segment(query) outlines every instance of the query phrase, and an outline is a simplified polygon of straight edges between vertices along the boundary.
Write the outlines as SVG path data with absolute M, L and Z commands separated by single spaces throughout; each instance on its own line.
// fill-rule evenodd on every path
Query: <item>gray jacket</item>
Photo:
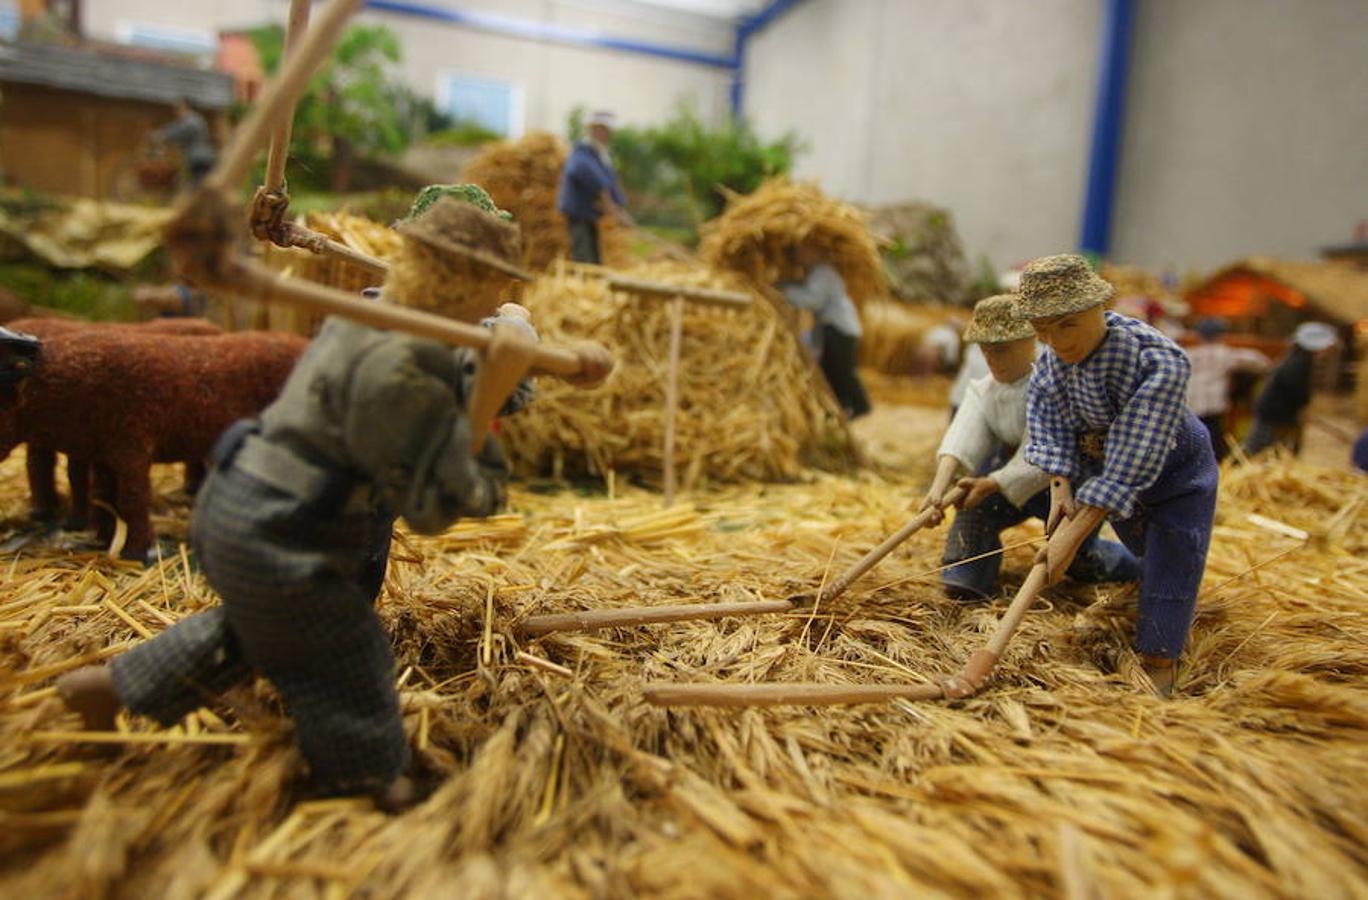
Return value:
M 463 515 L 486 515 L 498 505 L 492 491 L 500 493 L 508 473 L 496 441 L 488 441 L 479 461 L 471 456 L 466 408 L 480 357 L 473 351 L 399 333 L 378 330 L 338 318 L 329 318 L 293 371 L 280 396 L 261 416 L 261 439 L 325 469 L 351 475 L 371 485 L 378 505 L 404 518 L 415 531 L 435 534 Z M 505 405 L 504 415 L 518 410 L 530 400 L 531 386 L 525 381 Z

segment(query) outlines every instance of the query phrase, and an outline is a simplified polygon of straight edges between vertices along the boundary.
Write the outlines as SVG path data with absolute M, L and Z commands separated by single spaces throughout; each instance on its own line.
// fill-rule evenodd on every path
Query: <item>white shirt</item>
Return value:
M 990 369 L 979 343 L 968 343 L 964 358 L 951 389 L 949 397 L 949 402 L 952 407 L 957 407 L 962 403 L 971 382 L 990 374 Z
M 938 457 L 951 456 L 970 472 L 975 472 L 1001 446 L 1016 447 L 1009 462 L 988 475 L 998 483 L 1005 498 L 1018 508 L 1049 484 L 1049 475 L 1025 460 L 1028 374 L 1009 384 L 998 383 L 991 375 L 970 381 L 962 403 L 938 450 Z
M 1185 348 L 1191 363 L 1191 370 L 1186 397 L 1187 406 L 1199 417 L 1222 415 L 1229 409 L 1229 385 L 1231 373 L 1236 370 L 1263 371 L 1271 364 L 1268 358 L 1256 350 L 1232 347 L 1216 340 Z
M 858 338 L 862 333 L 858 312 L 848 295 L 842 278 L 830 264 L 820 263 L 813 266 L 803 282 L 789 282 L 778 286 L 793 307 L 811 310 L 820 325 L 828 325 L 848 336 Z

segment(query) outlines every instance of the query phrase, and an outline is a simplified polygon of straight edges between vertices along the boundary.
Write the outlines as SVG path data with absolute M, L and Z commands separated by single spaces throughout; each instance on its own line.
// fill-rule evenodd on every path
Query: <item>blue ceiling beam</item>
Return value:
M 733 119 L 739 119 L 743 116 L 745 83 L 744 72 L 746 47 L 750 39 L 767 27 L 802 0 L 773 0 L 757 13 L 743 20 L 736 29 L 735 35 L 730 94 L 730 108 Z
M 735 71 L 736 56 L 717 54 L 693 49 L 616 37 L 591 30 L 566 27 L 547 23 L 440 7 L 427 3 L 398 0 L 366 0 L 365 9 L 438 21 L 488 33 L 536 41 L 638 54 Z
M 1080 248 L 1084 253 L 1100 258 L 1106 256 L 1110 250 L 1113 209 L 1124 125 L 1124 111 L 1129 71 L 1129 54 L 1134 22 L 1134 0 L 1106 0 L 1099 50 L 1099 71 L 1085 199 L 1081 225 Z

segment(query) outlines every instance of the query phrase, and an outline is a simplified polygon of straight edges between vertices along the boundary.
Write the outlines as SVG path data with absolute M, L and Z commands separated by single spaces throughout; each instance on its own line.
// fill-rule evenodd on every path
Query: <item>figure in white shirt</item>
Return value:
M 1204 318 L 1194 327 L 1201 343 L 1185 349 L 1192 365 L 1186 399 L 1187 405 L 1198 418 L 1209 433 L 1214 453 L 1218 462 L 1228 453 L 1226 417 L 1230 408 L 1230 383 L 1232 373 L 1239 371 L 1261 373 L 1270 368 L 1271 362 L 1264 354 L 1252 349 L 1233 347 L 1219 340 L 1226 329 L 1225 322 L 1218 318 Z
M 1030 323 L 1017 318 L 1014 309 L 1015 295 L 999 295 L 978 302 L 963 339 L 981 347 L 991 374 L 971 382 L 938 451 L 938 466 L 934 481 L 920 508 L 942 510 L 952 484 L 968 491 L 949 531 L 943 558 L 942 584 L 947 596 L 965 603 L 989 599 L 997 592 L 1001 558 L 1001 532 L 1032 517 L 1046 519 L 1049 512 L 1049 476 L 1023 458 L 1026 441 L 1026 391 L 1036 353 L 1034 333 Z M 1099 539 L 1095 531 L 1084 543 L 1068 570 L 1069 576 L 1081 582 L 1128 581 L 1139 578 L 1140 566 L 1132 553 L 1118 543 Z M 956 480 L 961 470 L 971 474 Z

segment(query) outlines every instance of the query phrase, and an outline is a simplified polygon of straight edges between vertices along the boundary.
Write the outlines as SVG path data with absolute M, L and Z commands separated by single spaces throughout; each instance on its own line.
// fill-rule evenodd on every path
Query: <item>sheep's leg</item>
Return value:
M 27 475 L 31 498 L 31 508 L 30 513 L 33 519 L 45 523 L 52 522 L 57 518 L 59 503 L 55 482 L 56 453 L 51 449 L 38 447 L 30 443 L 27 448 L 26 463 Z
M 65 529 L 73 531 L 83 530 L 91 525 L 91 471 L 93 467 L 88 460 L 67 455 L 67 476 L 71 498 L 71 507 L 64 524 Z
M 134 461 L 123 461 L 114 468 L 116 511 L 126 524 L 128 529 L 127 538 L 122 553 L 123 558 L 145 561 L 154 539 L 150 519 L 151 488 L 150 477 L 151 457 L 145 457 Z
M 107 546 L 113 538 L 115 528 L 114 516 L 112 511 L 116 506 L 116 497 L 115 478 L 113 470 L 105 463 L 87 464 L 87 477 L 91 479 L 88 506 L 90 518 L 99 542 Z

